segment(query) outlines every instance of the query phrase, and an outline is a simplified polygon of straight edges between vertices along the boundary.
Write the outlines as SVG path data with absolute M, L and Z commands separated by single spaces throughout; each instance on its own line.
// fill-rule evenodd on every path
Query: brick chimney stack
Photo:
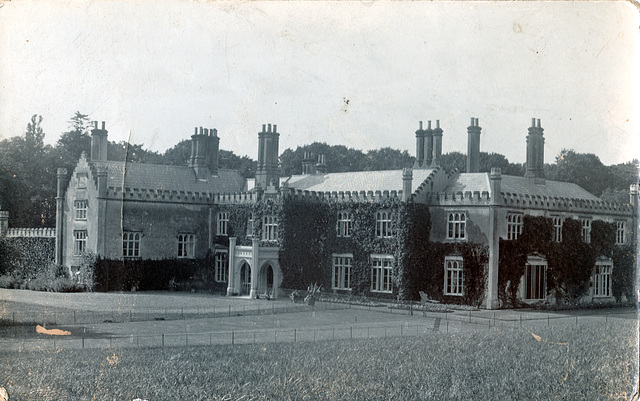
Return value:
M 315 167 L 313 164 L 314 160 L 314 156 L 312 152 L 305 151 L 303 154 L 302 167 L 302 174 L 306 175 L 309 174 L 315 174 Z
M 415 131 L 416 139 L 416 152 L 415 159 L 414 168 L 419 168 L 423 165 L 425 156 L 425 132 L 423 129 L 423 122 L 419 120 L 419 130 Z
M 540 119 L 537 119 L 537 126 L 536 123 L 536 119 L 532 117 L 532 123 L 528 130 L 526 156 L 526 170 L 525 177 L 532 178 L 544 178 L 544 144 L 543 129 L 541 126 Z
M 107 149 L 108 143 L 107 136 L 108 132 L 105 128 L 105 123 L 103 120 L 101 125 L 101 129 L 98 128 L 98 122 L 93 120 L 93 125 L 94 127 L 91 131 L 91 148 L 90 161 L 107 161 Z
M 430 168 L 433 161 L 434 142 L 434 138 L 433 136 L 434 132 L 431 128 L 431 121 L 427 121 L 427 128 L 424 132 L 424 157 L 422 165 L 422 168 Z
M 479 125 L 479 119 L 472 117 L 470 125 L 467 129 L 468 133 L 468 141 L 467 156 L 466 173 L 479 173 L 479 164 L 480 142 L 481 127 Z
M 326 174 L 327 170 L 326 160 L 324 154 L 320 154 L 318 157 L 318 161 L 315 166 L 315 170 L 317 175 L 322 175 Z
M 436 120 L 436 128 L 432 131 L 433 139 L 433 158 L 430 164 L 431 168 L 440 167 L 440 162 L 442 151 L 442 135 L 443 131 L 440 127 L 439 120 Z
M 277 126 L 269 124 L 268 125 L 262 124 L 262 131 L 258 133 L 259 138 L 258 151 L 258 158 L 257 169 L 255 177 L 256 186 L 260 186 L 263 190 L 276 183 L 276 190 L 279 177 L 278 163 L 279 149 L 279 134 L 277 131 Z
M 207 159 L 208 143 L 207 139 L 208 133 L 208 129 L 203 129 L 203 127 L 195 127 L 194 134 L 191 136 L 192 140 L 192 148 L 189 166 L 193 168 L 195 174 L 198 180 L 206 180 L 209 175 L 209 170 L 207 164 Z
M 403 168 L 402 178 L 403 182 L 402 197 L 402 201 L 405 202 L 409 201 L 411 199 L 412 191 L 412 176 L 413 176 L 411 168 Z
M 219 175 L 218 174 L 219 144 L 220 140 L 218 136 L 217 129 L 211 128 L 209 131 L 209 135 L 207 138 L 208 144 L 207 148 L 208 148 L 206 160 L 207 160 L 207 164 L 210 175 L 215 176 Z

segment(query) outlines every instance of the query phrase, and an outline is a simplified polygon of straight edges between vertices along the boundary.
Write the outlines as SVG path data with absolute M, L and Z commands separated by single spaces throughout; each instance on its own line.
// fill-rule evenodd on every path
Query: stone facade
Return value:
M 436 243 L 465 242 L 487 246 L 489 252 L 484 307 L 498 308 L 498 280 L 499 240 L 511 238 L 525 214 L 560 219 L 601 220 L 617 223 L 621 230 L 621 238 L 629 243 L 636 238 L 638 191 L 633 186 L 630 204 L 608 204 L 574 184 L 545 180 L 542 175 L 544 138 L 540 120 L 533 122 L 527 137 L 527 175 L 523 177 L 503 176 L 498 168 L 486 173 L 478 172 L 480 126 L 478 119 L 472 118 L 468 133 L 469 173 L 445 172 L 440 166 L 443 131 L 438 120 L 432 130 L 430 120 L 425 131 L 421 125 L 416 134 L 416 162 L 412 169 L 372 172 L 326 173 L 326 160 L 321 154 L 315 167 L 313 155 L 305 154 L 302 176 L 278 177 L 279 134 L 276 125 L 264 125 L 259 133 L 258 166 L 255 180 L 245 180 L 236 172 L 219 169 L 217 165 L 219 138 L 215 129 L 196 128 L 192 141 L 192 156 L 186 166 L 160 166 L 108 161 L 105 147 L 107 132 L 103 124 L 92 131 L 92 157 L 82 156 L 69 177 L 64 170 L 59 172 L 56 259 L 61 264 L 74 267 L 88 252 L 112 259 L 133 258 L 150 259 L 214 257 L 215 278 L 226 284 L 228 295 L 277 296 L 284 277 L 279 261 L 278 222 L 268 215 L 252 215 L 251 224 L 261 227 L 259 234 L 244 237 L 241 245 L 233 232 L 251 230 L 247 221 L 240 227 L 232 227 L 233 223 L 223 205 L 246 205 L 249 209 L 261 201 L 305 198 L 320 202 L 343 202 L 350 205 L 391 199 L 428 205 L 431 216 L 430 241 Z M 463 291 L 463 278 L 455 271 L 443 266 L 449 291 Z M 519 297 L 526 300 L 527 292 Z

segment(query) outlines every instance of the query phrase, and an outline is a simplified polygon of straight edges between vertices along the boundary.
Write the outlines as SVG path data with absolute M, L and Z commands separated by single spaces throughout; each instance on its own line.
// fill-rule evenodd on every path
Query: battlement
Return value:
M 13 238 L 26 238 L 24 237 L 33 238 L 55 238 L 56 228 L 9 228 L 7 232 L 6 237 Z
M 592 214 L 599 213 L 628 216 L 634 213 L 633 206 L 629 204 L 608 202 L 606 201 L 551 197 L 535 195 L 505 193 L 501 193 L 503 198 L 504 206 L 510 207 L 539 209 L 561 211 L 567 211 Z
M 123 200 L 154 201 L 152 202 L 174 202 L 200 204 L 205 203 L 211 203 L 214 196 L 213 192 L 200 192 L 182 191 L 158 189 L 131 188 L 125 187 L 126 188 L 109 186 L 106 190 L 106 197 L 114 199 Z
M 215 204 L 244 204 L 253 203 L 257 201 L 259 197 L 256 192 L 236 192 L 232 193 L 227 193 L 215 194 L 213 198 Z
M 304 190 L 298 190 L 293 188 L 283 187 L 281 190 L 281 196 L 286 199 L 302 199 L 310 201 L 322 201 L 345 202 L 368 202 L 370 203 L 399 198 L 402 198 L 402 191 L 389 190 L 381 191 L 344 191 L 320 192 Z

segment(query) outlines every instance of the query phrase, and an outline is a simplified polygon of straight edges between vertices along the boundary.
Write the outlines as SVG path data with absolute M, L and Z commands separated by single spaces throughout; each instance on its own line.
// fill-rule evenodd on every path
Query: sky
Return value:
M 196 126 L 218 128 L 221 148 L 257 159 L 257 134 L 263 124 L 278 124 L 281 151 L 317 141 L 365 150 L 390 147 L 415 153 L 415 132 L 420 121 L 439 120 L 443 132 L 443 152 L 466 152 L 467 130 L 471 117 L 479 118 L 481 129 L 481 151 L 502 153 L 512 162 L 524 163 L 527 131 L 533 117 L 540 119 L 545 135 L 545 161 L 552 164 L 562 148 L 597 154 L 605 164 L 621 163 L 638 157 L 640 146 L 640 48 L 638 11 L 628 2 L 322 2 L 263 2 L 168 0 L 163 1 L 73 0 L 33 1 L 15 0 L 2 3 L 0 10 L 0 139 L 23 134 L 32 114 L 41 114 L 46 143 L 54 144 L 76 111 L 88 114 L 91 120 L 105 121 L 110 140 L 127 140 L 161 152 L 192 135 Z

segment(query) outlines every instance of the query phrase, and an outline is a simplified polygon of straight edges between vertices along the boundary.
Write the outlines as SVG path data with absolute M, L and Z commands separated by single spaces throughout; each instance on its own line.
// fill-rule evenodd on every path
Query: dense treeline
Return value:
M 90 122 L 87 115 L 77 112 L 69 121 L 69 131 L 62 133 L 54 146 L 44 144 L 45 134 L 40 126 L 43 117 L 34 115 L 28 123 L 24 135 L 0 141 L 0 207 L 10 212 L 10 227 L 53 227 L 55 223 L 56 168 L 64 167 L 71 173 L 82 151 L 90 154 Z M 583 154 L 564 149 L 556 156 L 555 163 L 545 165 L 545 174 L 548 179 L 573 182 L 605 200 L 621 202 L 628 202 L 629 185 L 637 181 L 638 160 L 605 167 L 595 154 Z M 324 153 L 328 172 L 339 172 L 398 169 L 413 166 L 414 159 L 408 152 L 390 148 L 384 148 L 365 152 L 340 145 L 331 145 L 317 142 L 294 149 L 286 149 L 280 154 L 281 171 L 283 176 L 301 173 L 302 158 L 305 152 L 311 152 L 316 156 Z M 191 148 L 190 140 L 183 140 L 161 154 L 144 148 L 144 144 L 130 144 L 126 142 L 108 142 L 108 159 L 113 160 L 143 163 L 186 165 L 190 156 Z M 480 152 L 480 172 L 487 172 L 493 167 L 501 167 L 503 174 L 523 176 L 525 165 L 511 162 L 501 154 Z M 247 156 L 239 156 L 230 151 L 219 150 L 219 168 L 239 170 L 244 177 L 254 177 L 257 162 Z M 441 164 L 448 171 L 456 169 L 461 172 L 466 171 L 466 155 L 459 152 L 452 152 L 442 155 Z

